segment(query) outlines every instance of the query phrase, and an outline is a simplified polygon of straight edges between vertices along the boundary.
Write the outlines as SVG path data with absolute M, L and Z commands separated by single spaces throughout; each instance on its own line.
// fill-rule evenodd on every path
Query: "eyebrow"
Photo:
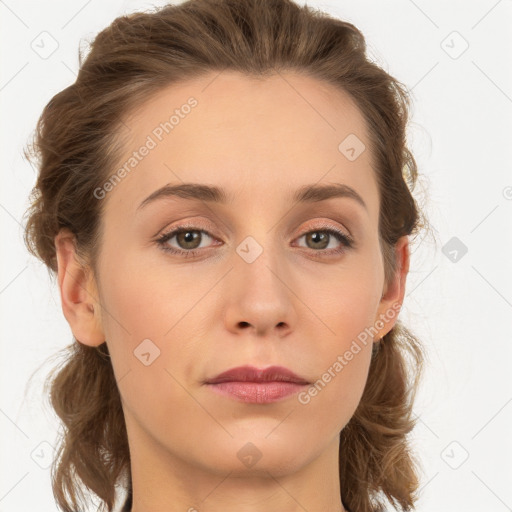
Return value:
M 186 199 L 225 204 L 233 202 L 234 198 L 234 194 L 228 194 L 226 190 L 219 187 L 196 183 L 184 183 L 174 185 L 168 184 L 156 190 L 140 203 L 137 210 L 139 210 L 158 199 L 170 197 L 178 197 Z M 359 194 L 354 189 L 347 185 L 343 184 L 315 184 L 302 186 L 294 192 L 290 199 L 292 202 L 303 203 L 317 202 L 333 198 L 340 198 L 345 197 L 353 199 L 367 210 L 367 205 Z

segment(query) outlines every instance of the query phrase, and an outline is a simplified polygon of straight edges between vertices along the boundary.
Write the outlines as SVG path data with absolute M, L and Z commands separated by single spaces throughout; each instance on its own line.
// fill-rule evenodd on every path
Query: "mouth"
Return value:
M 290 370 L 280 366 L 272 366 L 262 370 L 251 366 L 243 366 L 231 369 L 205 381 L 206 386 L 214 392 L 242 402 L 261 404 L 275 402 L 298 392 L 311 383 Z

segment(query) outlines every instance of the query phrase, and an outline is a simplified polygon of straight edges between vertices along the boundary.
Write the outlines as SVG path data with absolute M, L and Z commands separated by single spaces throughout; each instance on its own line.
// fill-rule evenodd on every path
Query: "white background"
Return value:
M 407 286 L 407 297 L 400 317 L 422 340 L 428 351 L 427 367 L 415 410 L 420 418 L 412 439 L 423 468 L 421 495 L 417 511 L 425 512 L 472 511 L 500 512 L 512 509 L 512 439 L 512 381 L 511 377 L 512 331 L 512 70 L 512 0 L 454 1 L 399 0 L 387 1 L 340 1 L 307 2 L 355 24 L 366 37 L 372 58 L 412 90 L 414 104 L 408 138 L 423 176 L 415 194 L 429 216 L 436 237 L 416 241 Z M 0 446 L 1 450 L 0 511 L 56 511 L 51 491 L 48 465 L 57 430 L 56 420 L 44 400 L 41 384 L 52 363 L 48 359 L 71 341 L 71 332 L 62 314 L 57 286 L 50 280 L 44 266 L 28 254 L 22 242 L 22 218 L 37 173 L 23 157 L 23 149 L 46 102 L 76 79 L 79 41 L 89 39 L 123 13 L 145 8 L 151 4 L 142 1 L 68 0 L 26 1 L 0 0 L 1 68 L 0 87 L 2 152 L 0 202 L 2 252 L 0 270 L 1 357 Z M 58 42 L 57 50 L 44 60 L 31 47 L 44 30 Z M 441 250 L 455 236 L 467 247 L 467 253 L 453 263 Z M 469 47 L 459 55 L 466 41 Z

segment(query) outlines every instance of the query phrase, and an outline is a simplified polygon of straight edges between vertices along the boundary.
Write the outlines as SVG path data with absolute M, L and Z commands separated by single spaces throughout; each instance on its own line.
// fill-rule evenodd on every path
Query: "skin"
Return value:
M 351 418 L 361 398 L 368 374 L 372 346 L 394 326 L 398 316 L 385 321 L 381 329 L 309 403 L 301 404 L 295 394 L 273 404 L 247 404 L 213 393 L 202 381 L 235 366 L 250 364 L 262 368 L 275 364 L 285 366 L 311 382 L 317 381 L 362 332 L 403 299 L 409 263 L 408 239 L 404 236 L 396 245 L 398 272 L 386 288 L 378 234 L 379 193 L 368 148 L 351 162 L 337 149 L 341 141 L 352 132 L 369 148 L 369 139 L 363 117 L 348 95 L 314 79 L 288 71 L 261 81 L 226 71 L 170 86 L 145 103 L 128 121 L 126 155 L 140 147 L 155 127 L 193 96 L 199 103 L 103 200 L 103 235 L 97 275 L 79 267 L 70 233 L 63 229 L 55 239 L 63 313 L 78 341 L 94 347 L 107 340 L 123 404 L 130 446 L 134 495 L 133 512 L 194 511 L 222 512 L 233 510 L 245 512 L 342 511 L 338 469 L 339 433 Z M 137 211 L 137 206 L 159 187 L 185 181 L 220 186 L 236 196 L 233 203 L 223 205 L 173 197 L 158 200 Z M 197 256 L 187 258 L 163 252 L 155 241 L 157 235 L 188 221 L 205 230 Z M 366 209 L 347 196 L 309 204 L 292 204 L 288 196 L 302 184 L 347 183 L 363 197 Z M 335 227 L 353 236 L 356 245 L 340 254 L 327 255 L 329 249 L 344 247 L 331 235 L 328 248 L 319 248 L 304 234 Z M 147 367 L 133 353 L 143 339 L 151 339 L 161 354 Z M 235 251 L 247 236 L 253 237 L 264 251 L 250 264 Z M 236 453 L 250 441 L 261 457 L 251 468 L 244 464 Z M 166 243 L 185 252 L 189 246 L 175 237 Z

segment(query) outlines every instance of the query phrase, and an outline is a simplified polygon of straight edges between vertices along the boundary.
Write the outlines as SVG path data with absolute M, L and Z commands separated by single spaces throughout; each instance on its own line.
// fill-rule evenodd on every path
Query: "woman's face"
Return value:
M 403 296 L 404 279 L 384 297 L 384 271 L 378 238 L 379 193 L 371 161 L 368 134 L 361 114 L 347 95 L 313 79 L 289 72 L 259 81 L 225 71 L 169 87 L 143 105 L 126 123 L 129 142 L 115 177 L 95 194 L 104 205 L 102 246 L 96 275 L 101 312 L 99 323 L 110 352 L 123 403 L 133 460 L 148 462 L 157 453 L 169 461 L 224 474 L 228 472 L 267 471 L 277 476 L 300 468 L 328 451 L 337 450 L 339 433 L 349 421 L 359 402 L 367 379 L 373 342 L 390 330 L 398 311 L 388 312 Z M 266 368 L 271 365 L 285 366 L 310 383 L 275 401 L 256 403 L 220 393 L 204 382 L 229 369 L 244 365 Z M 146 200 L 162 187 L 198 184 L 224 191 L 219 199 L 213 194 L 162 194 Z M 351 187 L 350 193 L 307 193 L 300 201 L 298 195 L 309 187 L 337 186 Z M 183 232 L 157 240 L 180 227 Z M 345 245 L 343 236 L 353 239 L 351 247 Z

